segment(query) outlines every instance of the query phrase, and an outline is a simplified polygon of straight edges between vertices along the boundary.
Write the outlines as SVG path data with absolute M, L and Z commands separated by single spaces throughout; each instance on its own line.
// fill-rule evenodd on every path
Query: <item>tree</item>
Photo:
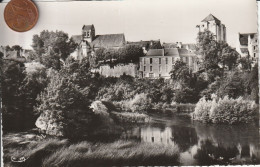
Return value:
M 238 62 L 237 61 L 238 57 L 238 53 L 225 42 L 220 41 L 220 42 L 216 41 L 214 35 L 208 30 L 203 31 L 205 32 L 199 32 L 197 38 L 197 52 L 201 55 L 203 60 L 202 64 L 201 64 L 203 69 L 205 69 L 206 73 L 210 76 L 208 77 L 212 83 L 213 81 L 214 83 L 215 78 L 220 76 L 221 78 L 224 74 L 224 69 L 225 71 L 226 67 L 230 70 L 237 66 Z M 219 72 L 222 71 L 222 73 Z
M 139 62 L 139 57 L 140 57 L 144 56 L 142 48 L 140 46 L 132 45 L 127 45 L 118 49 L 108 48 L 100 48 L 96 50 L 96 60 L 97 64 L 99 62 L 107 63 L 111 65 L 117 64 L 120 63 L 135 63 Z
M 22 47 L 18 45 L 14 45 L 14 47 L 13 45 L 11 49 L 17 51 L 23 50 L 22 49 Z
M 242 70 L 245 70 L 243 71 L 247 70 L 251 70 L 252 63 L 252 59 L 251 61 L 248 55 L 247 57 L 241 57 L 238 61 L 241 65 L 242 66 Z
M 22 63 L 19 63 L 11 61 L 6 60 L 3 62 L 2 60 L 1 71 L 1 92 L 2 102 L 3 108 L 2 106 L 3 126 L 4 130 L 12 130 L 23 129 L 27 127 L 27 122 L 26 118 L 31 114 L 26 110 L 25 104 L 25 96 L 21 88 L 21 86 L 25 77 L 24 66 Z
M 68 34 L 63 32 L 64 31 L 52 31 L 44 30 L 38 36 L 37 34 L 33 36 L 33 42 L 32 46 L 34 50 L 38 55 L 42 56 L 46 55 L 42 61 L 43 64 L 50 65 L 57 64 L 58 59 L 62 59 L 64 62 L 68 56 L 75 50 L 77 45 L 76 44 L 72 39 L 69 39 Z M 59 67 L 55 66 L 53 67 L 59 69 Z
M 127 45 L 125 46 L 124 47 L 119 49 L 118 61 L 122 63 L 135 63 L 139 62 L 139 57 L 145 56 L 144 55 L 142 48 L 140 46 L 132 45 Z
M 36 110 L 40 115 L 36 122 L 36 126 L 42 130 L 46 133 L 51 135 L 71 137 L 74 138 L 81 135 L 85 131 L 81 129 L 85 129 L 87 127 L 86 123 L 88 123 L 88 115 L 90 111 L 89 108 L 90 102 L 84 94 L 84 90 L 74 83 L 73 76 L 67 76 L 63 74 L 51 69 L 48 74 L 50 81 L 47 87 L 44 91 L 38 98 L 39 104 L 36 108 Z
M 197 49 L 198 53 L 202 56 L 203 61 L 202 68 L 206 69 L 206 70 L 210 69 L 214 68 L 212 69 L 218 68 L 219 59 L 218 50 L 218 44 L 216 40 L 215 39 L 215 35 L 214 37 L 213 33 L 208 30 L 203 31 L 205 32 L 199 32 L 197 38 Z
M 176 61 L 174 65 L 173 64 L 173 68 L 170 72 L 171 77 L 174 81 L 178 82 L 182 85 L 190 86 L 190 84 L 193 78 L 192 77 L 192 73 L 190 71 L 188 66 L 182 61 L 178 61 L 180 60 Z

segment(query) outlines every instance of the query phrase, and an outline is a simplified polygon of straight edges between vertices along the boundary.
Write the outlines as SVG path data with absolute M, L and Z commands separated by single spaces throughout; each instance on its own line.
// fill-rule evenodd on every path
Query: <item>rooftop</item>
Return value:
M 125 43 L 125 38 L 124 34 L 107 34 L 105 35 L 97 35 L 95 39 L 94 40 L 93 42 L 92 40 L 92 45 L 95 47 L 119 47 L 124 45 Z
M 216 18 L 216 17 L 211 14 L 210 14 L 200 22 L 202 22 L 213 21 L 220 22 L 220 20 Z

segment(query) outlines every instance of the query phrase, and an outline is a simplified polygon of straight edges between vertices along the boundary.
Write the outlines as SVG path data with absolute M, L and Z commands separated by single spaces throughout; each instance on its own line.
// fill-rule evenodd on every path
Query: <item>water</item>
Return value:
M 199 122 L 193 121 L 188 118 L 177 116 L 157 116 L 153 115 L 151 123 L 140 126 L 125 126 L 123 135 L 120 138 L 127 140 L 132 139 L 141 142 L 162 143 L 166 145 L 172 144 L 173 145 L 178 145 L 180 152 L 180 159 L 181 165 L 207 165 L 220 164 L 224 165 L 231 164 L 260 164 L 260 150 L 259 146 L 260 142 L 259 137 L 259 127 L 252 125 L 237 125 L 233 126 L 229 125 L 207 125 Z

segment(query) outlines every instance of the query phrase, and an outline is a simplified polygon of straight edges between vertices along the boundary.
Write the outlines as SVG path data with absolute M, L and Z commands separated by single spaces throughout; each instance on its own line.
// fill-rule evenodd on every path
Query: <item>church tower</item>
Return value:
M 226 42 L 226 29 L 225 25 L 221 23 L 221 21 L 211 14 L 208 15 L 208 16 L 201 21 L 202 22 L 201 24 L 196 26 L 198 29 L 199 27 L 199 31 L 202 32 L 205 30 L 208 30 L 212 32 L 215 36 L 217 41 L 219 42 L 221 41 Z
M 95 38 L 95 28 L 93 24 L 91 25 L 84 25 L 82 28 L 82 40 L 89 43 L 90 44 Z
M 95 29 L 93 24 L 91 25 L 84 25 L 82 28 L 82 34 L 81 51 L 81 57 L 88 57 L 89 53 L 91 53 L 92 49 L 91 51 L 91 44 L 92 42 L 95 38 Z

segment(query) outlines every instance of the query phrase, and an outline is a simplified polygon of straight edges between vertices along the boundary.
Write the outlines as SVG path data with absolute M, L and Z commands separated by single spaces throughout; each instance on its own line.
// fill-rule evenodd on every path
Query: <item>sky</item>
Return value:
M 39 18 L 38 22 L 34 28 L 27 32 L 22 33 L 14 32 L 4 23 L 3 12 L 0 13 L 0 45 L 20 45 L 26 49 L 31 49 L 32 40 L 32 36 L 39 33 L 44 30 L 62 30 L 70 35 L 80 35 L 82 26 L 84 25 L 94 24 L 97 35 L 108 34 L 124 33 L 127 41 L 154 40 L 160 39 L 161 42 L 172 42 L 195 43 L 198 30 L 195 25 L 200 24 L 203 19 L 211 13 L 225 24 L 227 31 L 227 41 L 231 46 L 235 47 L 238 37 L 238 33 L 250 33 L 257 32 L 257 6 L 255 0 L 124 0 L 120 1 L 84 1 L 62 2 L 35 2 L 39 11 Z M 4 11 L 4 9 L 7 3 L 0 3 L 0 11 Z

